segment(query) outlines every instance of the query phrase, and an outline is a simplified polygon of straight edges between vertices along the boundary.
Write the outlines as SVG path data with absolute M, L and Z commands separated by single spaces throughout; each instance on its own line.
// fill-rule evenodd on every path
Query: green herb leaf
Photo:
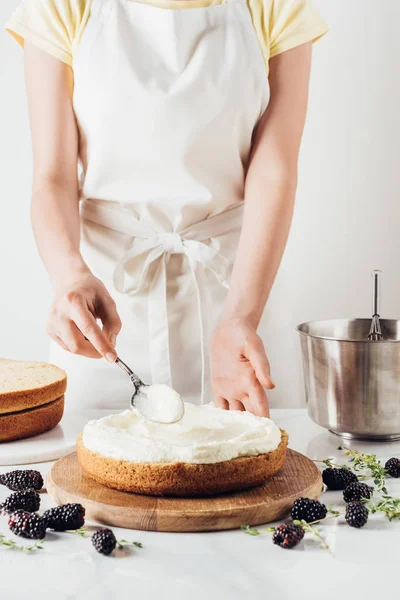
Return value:
M 82 537 L 84 537 L 88 531 L 86 527 L 81 528 L 76 530 L 74 530 L 74 533 L 81 536 Z
M 308 523 L 303 520 L 294 520 L 293 523 L 302 527 L 307 532 L 313 535 L 321 544 L 321 548 L 328 551 L 333 557 L 333 555 L 330 548 L 326 541 L 320 533 L 318 528 L 313 525 L 313 523 Z M 321 520 L 320 523 L 325 520 Z
M 261 532 L 258 530 L 249 526 L 250 525 L 242 525 L 241 528 L 242 532 L 243 531 L 247 534 L 252 536 L 256 536 L 260 535 Z
M 327 508 L 328 512 L 334 516 L 339 516 L 341 512 L 335 509 L 334 509 L 333 505 L 329 505 Z
M 133 542 L 123 539 L 119 540 L 117 540 L 117 544 L 119 548 L 122 548 L 124 544 L 125 545 L 132 545 L 138 548 L 142 548 L 143 546 L 141 542 L 139 542 L 133 541 Z
M 25 545 L 19 545 L 13 540 L 5 538 L 6 537 L 0 533 L 0 545 L 20 551 L 29 551 L 27 552 L 44 549 L 43 545 L 44 541 L 43 539 L 39 540 L 33 544 L 24 546 Z

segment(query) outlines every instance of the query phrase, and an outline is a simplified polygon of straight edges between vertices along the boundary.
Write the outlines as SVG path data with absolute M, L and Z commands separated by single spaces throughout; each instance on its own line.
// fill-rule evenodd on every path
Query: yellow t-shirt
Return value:
M 92 0 L 23 0 L 5 27 L 22 46 L 25 39 L 72 67 L 73 59 L 89 18 Z M 319 40 L 327 31 L 327 26 L 319 13 L 314 7 L 311 0 L 247 0 L 253 23 L 259 39 L 267 68 L 269 59 L 283 52 L 307 42 Z M 222 4 L 225 0 L 133 0 L 168 9 L 190 9 Z

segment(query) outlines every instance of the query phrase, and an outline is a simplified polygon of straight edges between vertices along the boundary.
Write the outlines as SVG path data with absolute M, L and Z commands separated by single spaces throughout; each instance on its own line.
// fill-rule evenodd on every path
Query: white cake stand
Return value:
M 75 441 L 77 436 L 82 430 L 85 424 L 91 419 L 96 419 L 112 412 L 105 410 L 92 410 L 94 411 L 70 412 L 66 412 L 61 421 L 53 430 L 31 438 L 10 442 L 0 443 L 0 466 L 9 466 L 52 461 L 67 455 L 75 449 Z

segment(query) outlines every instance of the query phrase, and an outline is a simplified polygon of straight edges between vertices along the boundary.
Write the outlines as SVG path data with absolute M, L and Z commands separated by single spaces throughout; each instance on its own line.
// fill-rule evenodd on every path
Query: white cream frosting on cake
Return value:
M 207 464 L 221 462 L 244 456 L 254 456 L 276 450 L 281 440 L 281 430 L 271 419 L 256 416 L 248 412 L 222 410 L 210 404 L 199 406 L 185 403 L 185 413 L 181 421 L 173 424 L 159 424 L 145 420 L 136 410 L 129 410 L 88 422 L 83 431 L 83 444 L 89 450 L 109 458 L 137 463 L 166 463 L 181 462 L 197 464 Z

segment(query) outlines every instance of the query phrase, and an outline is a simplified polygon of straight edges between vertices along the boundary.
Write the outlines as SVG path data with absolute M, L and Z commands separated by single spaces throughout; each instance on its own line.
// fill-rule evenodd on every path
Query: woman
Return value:
M 122 408 L 128 404 L 130 384 L 113 364 L 117 352 L 145 380 L 173 385 L 187 401 L 204 402 L 213 399 L 224 409 L 248 410 L 258 415 L 268 416 L 266 389 L 274 388 L 267 357 L 257 328 L 282 257 L 290 226 L 296 187 L 298 154 L 306 112 L 312 43 L 326 32 L 325 24 L 308 0 L 133 0 L 24 0 L 6 27 L 23 47 L 34 156 L 32 220 L 38 248 L 51 280 L 55 297 L 47 330 L 54 342 L 50 359 L 66 369 L 69 377 L 68 406 Z M 110 364 L 91 359 L 105 357 Z

